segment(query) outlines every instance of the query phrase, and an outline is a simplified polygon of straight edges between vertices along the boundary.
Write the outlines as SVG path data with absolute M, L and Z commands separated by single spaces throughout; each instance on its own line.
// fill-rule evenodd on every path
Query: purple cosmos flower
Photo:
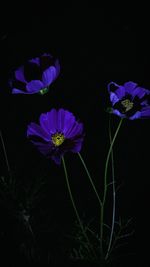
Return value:
M 41 114 L 39 119 L 40 125 L 33 123 L 29 123 L 27 131 L 27 137 L 29 137 L 32 143 L 37 147 L 40 152 L 49 158 L 54 159 L 55 163 L 60 164 L 61 158 L 66 152 L 70 151 L 76 153 L 80 151 L 82 146 L 83 138 L 83 124 L 76 121 L 76 120 L 73 114 L 63 109 L 55 110 L 57 109 L 53 109 L 47 113 Z
M 58 60 L 54 60 L 52 56 L 49 54 L 45 53 L 39 57 L 31 59 L 23 66 L 20 66 L 14 73 L 14 78 L 10 81 L 10 85 L 13 94 L 33 94 L 38 93 L 43 94 L 47 92 L 48 88 L 51 84 L 57 77 L 59 75 L 60 69 L 59 61 Z
M 119 116 L 123 118 L 127 118 L 131 120 L 142 118 L 150 118 L 150 91 L 144 88 L 138 86 L 136 83 L 130 81 L 123 84 L 124 85 L 119 85 L 111 81 L 108 85 L 108 91 L 110 95 L 110 100 L 112 104 L 112 113 Z

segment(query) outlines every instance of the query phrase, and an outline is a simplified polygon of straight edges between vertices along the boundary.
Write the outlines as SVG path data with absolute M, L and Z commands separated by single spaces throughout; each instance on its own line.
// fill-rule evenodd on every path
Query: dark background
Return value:
M 56 259 L 59 249 L 61 255 L 64 235 L 72 230 L 74 216 L 66 188 L 62 167 L 57 167 L 54 163 L 49 161 L 39 154 L 26 138 L 26 127 L 32 121 L 37 121 L 41 113 L 49 111 L 53 107 L 58 108 L 62 107 L 74 113 L 84 124 L 86 134 L 82 154 L 91 172 L 97 188 L 101 189 L 104 170 L 104 166 L 108 145 L 108 115 L 105 111 L 108 103 L 107 84 L 111 81 L 121 84 L 127 81 L 133 81 L 146 88 L 150 89 L 149 19 L 145 9 L 127 7 L 123 6 L 119 9 L 87 8 L 68 7 L 59 9 L 46 6 L 39 6 L 27 8 L 22 7 L 18 13 L 15 9 L 6 16 L 2 19 L 0 41 L 0 108 L 1 128 L 6 147 L 12 174 L 17 181 L 18 195 L 20 200 L 24 201 L 24 187 L 29 186 L 40 178 L 45 179 L 46 183 L 42 188 L 39 200 L 35 201 L 35 206 L 32 212 L 31 223 L 36 234 L 40 250 L 40 260 L 44 262 L 46 251 L 50 250 L 50 255 Z M 149 212 L 149 151 L 150 143 L 149 139 L 150 127 L 150 120 L 142 120 L 130 121 L 126 120 L 123 124 L 115 148 L 115 163 L 117 184 L 121 184 L 117 199 L 117 213 L 126 218 L 133 217 L 132 227 L 136 230 L 125 249 L 129 253 L 133 251 L 134 255 L 125 257 L 122 262 L 138 267 L 139 261 L 142 266 L 147 266 L 148 256 L 149 224 L 148 220 Z M 59 59 L 61 67 L 60 77 L 52 84 L 49 93 L 43 96 L 35 95 L 28 96 L 24 95 L 11 95 L 7 82 L 12 71 L 27 60 L 47 51 Z M 98 208 L 92 191 L 79 161 L 75 155 L 67 154 L 66 160 L 73 190 L 80 213 L 88 219 L 92 217 L 98 217 Z M 22 228 L 18 228 L 18 223 L 6 210 L 1 204 L 1 236 L 2 254 L 6 265 L 9 256 L 13 261 L 21 257 L 18 251 L 24 237 Z M 8 177 L 7 169 L 5 164 L 1 145 L 1 175 Z M 117 117 L 113 117 L 113 130 L 119 121 Z M 48 234 L 44 232 L 46 228 L 50 229 Z

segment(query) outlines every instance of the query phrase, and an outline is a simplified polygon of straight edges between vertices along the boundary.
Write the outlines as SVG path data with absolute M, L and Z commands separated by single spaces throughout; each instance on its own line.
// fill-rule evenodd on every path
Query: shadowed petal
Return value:
M 40 58 L 36 57 L 37 58 L 34 58 L 28 61 L 35 64 L 39 66 L 40 66 Z
M 141 118 L 141 113 L 142 112 L 138 111 L 132 116 L 128 118 L 131 120 L 137 119 Z
M 61 163 L 61 161 L 63 154 L 62 155 L 58 154 L 56 155 L 52 155 L 51 157 L 54 162 L 58 165 L 62 164 Z
M 145 100 L 140 103 L 140 105 L 143 107 L 145 107 L 149 105 L 148 103 L 148 99 Z
M 51 66 L 54 66 L 54 57 L 53 59 L 52 55 L 44 53 L 40 58 L 40 64 L 42 72 L 47 69 Z
M 32 94 L 30 93 L 22 90 L 16 89 L 18 88 L 13 88 L 12 90 L 12 94 Z
M 83 139 L 79 139 L 81 140 L 78 140 L 78 142 L 76 142 L 71 150 L 72 152 L 76 153 L 80 152 L 80 151 L 82 147 L 82 145 Z
M 141 87 L 137 87 L 132 94 L 133 98 L 136 96 L 138 96 L 139 99 L 143 98 L 146 94 L 150 94 L 150 90 L 149 92 L 147 89 Z
M 107 86 L 108 91 L 109 93 L 112 92 L 112 85 L 115 89 L 116 87 L 115 91 L 119 86 L 119 85 L 113 82 L 110 82 Z M 113 91 L 114 91 L 114 90 L 113 89 Z
M 141 117 L 144 118 L 150 118 L 150 106 L 146 107 L 141 110 Z
M 38 136 L 45 140 L 46 141 L 50 141 L 50 135 L 48 135 L 48 133 L 43 130 L 38 124 L 34 123 L 30 123 L 30 125 L 28 127 L 27 131 L 27 135 L 28 137 L 33 136 Z
M 47 156 L 50 155 L 52 148 L 52 146 L 50 142 L 46 143 L 39 142 L 33 141 L 31 139 L 31 141 L 43 155 Z
M 57 78 L 60 72 L 60 67 L 59 60 L 56 60 L 55 62 L 56 74 L 56 78 Z
M 24 73 L 24 67 L 22 66 L 16 70 L 15 73 L 15 78 L 20 81 L 22 82 L 26 82 L 24 83 L 28 82 L 25 80 Z

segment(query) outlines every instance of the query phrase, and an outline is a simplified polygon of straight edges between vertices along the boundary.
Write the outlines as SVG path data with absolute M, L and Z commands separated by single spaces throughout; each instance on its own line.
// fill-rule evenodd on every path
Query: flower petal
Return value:
M 50 135 L 46 134 L 48 133 L 44 131 L 38 124 L 34 123 L 31 123 L 28 125 L 27 134 L 28 137 L 33 136 L 39 136 L 41 138 L 46 141 L 50 141 Z
M 61 159 L 63 155 L 62 153 L 62 155 L 58 154 L 56 155 L 52 155 L 51 158 L 57 165 L 60 165 L 61 163 Z
M 110 92 L 110 102 L 111 100 L 113 107 L 115 104 L 116 103 L 120 100 L 117 95 L 113 92 Z
M 141 87 L 137 87 L 133 92 L 132 94 L 134 99 L 135 96 L 138 96 L 139 99 L 143 98 L 147 93 L 147 95 L 150 94 L 150 91 L 146 89 Z
M 118 89 L 117 88 L 115 92 L 114 92 L 117 96 L 119 99 L 120 100 L 124 97 L 126 92 L 125 93 L 125 89 L 124 86 L 119 86 Z
M 28 92 L 32 93 L 36 93 L 42 89 L 43 87 L 44 89 L 44 87 L 43 83 L 39 80 L 33 80 L 27 84 L 26 88 Z
M 117 84 L 113 82 L 110 82 L 108 85 L 108 90 L 110 94 L 111 92 L 115 94 L 119 99 L 120 101 L 125 95 L 125 87 L 124 86 L 120 86 Z
M 50 85 L 56 78 L 56 68 L 53 66 L 50 67 L 43 72 L 42 77 L 42 81 L 44 85 L 44 87 L 46 87 Z
M 56 74 L 56 78 L 57 78 L 60 72 L 60 67 L 59 60 L 56 60 L 55 62 Z
M 150 106 L 146 107 L 141 110 L 141 118 L 150 118 Z
M 35 57 L 37 58 L 30 59 L 29 62 L 32 63 L 36 64 L 36 65 L 40 66 L 40 61 L 39 57 Z
M 109 93 L 112 92 L 112 86 L 116 87 L 116 89 L 120 86 L 114 82 L 110 82 L 107 86 L 108 91 Z M 113 89 L 113 91 L 114 91 L 114 90 Z
M 75 122 L 75 116 L 70 112 L 63 109 L 59 109 L 58 114 L 58 119 L 57 123 L 58 131 L 62 132 L 66 135 L 64 136 L 67 136 L 67 132 L 71 129 Z
M 83 134 L 83 124 L 81 123 L 75 122 L 72 128 L 70 128 L 70 129 L 66 134 L 67 137 L 69 138 L 73 138 L 74 136 L 78 136 Z
M 12 94 L 32 94 L 25 91 L 21 90 L 20 90 L 16 88 L 13 88 L 12 90 Z
M 133 92 L 137 86 L 137 85 L 138 84 L 131 81 L 124 83 L 124 85 L 123 85 L 125 89 L 126 94 L 131 94 L 131 96 Z
M 128 118 L 131 120 L 133 120 L 141 118 L 141 112 L 139 111 L 138 110 L 135 114 Z
M 50 121 L 49 118 L 48 113 L 44 114 L 44 113 L 40 115 L 40 119 L 39 119 L 41 127 L 43 128 L 46 133 L 50 135 L 56 132 L 56 129 L 53 125 L 53 121 Z
M 71 150 L 71 152 L 77 153 L 81 151 L 83 139 L 79 139 L 81 140 L 78 140 L 78 142 L 76 142 Z
M 27 83 L 26 82 L 24 75 L 24 66 L 22 66 L 18 68 L 15 72 L 15 78 L 20 81 L 23 82 Z
M 46 120 L 47 119 L 47 128 L 51 133 L 60 132 L 64 133 L 65 136 L 67 136 L 67 131 L 71 129 L 75 122 L 75 118 L 73 114 L 72 113 L 67 111 L 63 109 L 59 109 L 58 112 L 56 109 L 52 109 L 51 111 L 47 113 L 46 117 L 48 118 L 42 117 Z
M 127 117 L 119 111 L 120 110 L 114 109 L 113 108 L 112 113 L 122 118 L 123 118 Z

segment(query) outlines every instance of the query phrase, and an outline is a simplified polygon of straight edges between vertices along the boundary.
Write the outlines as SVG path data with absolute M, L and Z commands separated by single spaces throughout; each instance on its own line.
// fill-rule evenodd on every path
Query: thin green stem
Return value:
M 12 180 L 12 176 L 10 167 L 8 159 L 6 150 L 3 138 L 1 130 L 0 131 L 0 137 L 2 145 L 3 150 L 6 163 L 8 172 L 10 179 L 9 183 L 10 182 L 11 184 Z
M 103 259 L 103 232 L 104 218 L 103 219 L 104 215 L 104 205 L 103 203 L 101 208 L 100 223 L 100 246 L 101 256 Z
M 109 160 L 113 146 L 115 141 L 120 128 L 123 120 L 122 118 L 119 123 L 113 138 L 111 143 L 110 146 L 107 156 L 106 161 L 105 167 L 104 182 L 104 190 L 103 203 L 105 203 L 106 196 L 107 190 L 107 178 L 108 166 Z
M 4 156 L 5 158 L 8 171 L 9 175 L 10 173 L 10 168 L 7 155 L 5 146 L 2 134 L 1 130 L 0 132 L 0 136 L 2 144 L 3 152 L 4 152 Z
M 117 234 L 116 235 L 116 236 L 113 241 L 110 249 L 109 254 L 110 255 L 114 248 L 119 236 L 120 236 L 121 230 L 123 229 L 120 228 Z
M 95 186 L 93 182 L 90 174 L 88 170 L 84 160 L 83 159 L 83 158 L 79 152 L 78 151 L 78 155 L 83 165 L 88 177 L 91 184 L 95 193 L 100 205 L 101 206 L 102 206 L 102 202 L 97 191 Z
M 104 180 L 104 191 L 102 204 L 101 211 L 101 226 L 100 226 L 101 228 L 100 233 L 101 249 L 101 254 L 103 257 L 103 232 L 104 216 L 104 208 L 106 199 L 107 189 L 107 181 L 108 165 L 112 149 L 116 139 L 118 133 L 122 123 L 123 120 L 122 117 L 119 123 L 113 138 L 109 148 L 107 156 L 105 165 Z
M 113 204 L 112 219 L 111 230 L 109 242 L 107 252 L 105 258 L 106 261 L 107 259 L 108 258 L 111 246 L 114 232 L 115 217 L 116 209 L 116 197 L 115 180 L 114 164 L 114 160 L 113 149 L 112 147 L 111 154 L 111 161 L 112 177 L 112 182 L 113 198 Z M 111 116 L 110 114 L 109 121 L 109 133 L 110 145 L 112 141 L 111 126 Z
M 70 186 L 68 177 L 68 173 L 67 171 L 65 162 L 64 157 L 62 157 L 62 161 L 65 175 L 66 181 L 67 186 L 69 194 L 72 204 L 73 207 L 77 218 L 79 224 L 82 231 L 83 235 L 85 238 L 90 247 L 91 247 L 91 246 L 88 236 L 87 236 L 82 223 L 78 212 L 73 198 Z M 94 250 L 93 252 L 93 248 L 92 250 L 92 251 L 95 256 Z

